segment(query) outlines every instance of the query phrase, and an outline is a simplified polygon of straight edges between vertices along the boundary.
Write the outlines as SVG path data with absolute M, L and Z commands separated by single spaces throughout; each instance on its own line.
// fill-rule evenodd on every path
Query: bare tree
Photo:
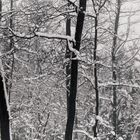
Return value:
M 93 55 L 93 59 L 95 63 L 94 66 L 93 70 L 94 72 L 94 86 L 96 99 L 95 106 L 95 116 L 96 116 L 95 120 L 95 124 L 92 128 L 94 133 L 94 137 L 98 137 L 97 136 L 98 131 L 97 133 L 98 122 L 99 108 L 99 95 L 98 80 L 98 70 L 97 66 L 98 66 L 96 62 L 98 59 L 97 55 L 98 39 L 98 23 L 100 11 L 105 4 L 107 0 L 101 1 L 100 1 L 98 5 L 97 2 L 98 1 L 92 0 L 94 11 L 95 15 L 94 20 L 95 24 L 94 29 L 95 30 L 94 37 L 94 44 Z M 99 8 L 96 8 L 97 7 Z
M 1 62 L 0 67 L 1 71 L 0 80 L 0 96 L 1 94 L 0 99 L 0 124 L 1 136 L 1 140 L 10 140 L 10 131 L 9 118 L 10 120 L 9 116 L 9 112 L 8 101 L 8 96 L 6 90 L 6 86 L 5 79 L 3 71 L 2 60 L 0 60 L 0 64 Z M 0 0 L 0 13 L 2 13 L 2 1 Z M 0 22 L 2 17 L 0 14 Z
M 68 41 L 67 43 L 66 50 L 66 56 L 65 54 L 66 62 L 66 83 L 67 97 L 67 115 L 68 117 L 68 113 L 69 109 L 68 111 L 69 106 L 69 102 L 70 88 L 70 72 L 71 74 L 70 61 L 71 53 L 68 45 Z M 66 22 L 66 35 L 71 36 L 71 18 L 68 12 Z M 70 7 L 70 3 L 68 1 L 68 9 Z
M 9 104 L 10 102 L 11 95 L 12 81 L 13 74 L 14 60 L 14 55 L 12 52 L 11 57 L 12 61 L 11 59 L 12 63 L 11 61 L 11 68 L 10 72 L 7 76 L 8 79 L 7 80 L 9 84 L 9 86 L 7 83 L 7 89 L 9 90 L 7 90 L 9 97 Z M 13 8 L 14 4 L 13 0 L 11 0 L 10 3 L 10 10 L 11 12 L 9 24 L 10 29 L 13 29 L 14 24 L 13 21 Z M 14 40 L 12 35 L 10 38 L 9 49 L 11 50 L 14 46 Z M 8 49 L 7 51 L 9 51 Z
M 115 84 L 116 82 L 117 78 L 116 63 L 116 58 L 115 51 L 117 47 L 117 39 L 119 24 L 120 13 L 121 7 L 121 0 L 117 0 L 116 14 L 114 28 L 114 35 L 113 39 L 112 54 L 112 79 Z M 112 118 L 115 135 L 114 136 L 114 140 L 116 140 L 117 132 L 117 90 L 115 85 L 113 87 L 113 120 Z
M 75 60 L 76 55 L 73 51 L 72 55 L 71 70 L 71 75 L 70 90 L 69 101 L 68 116 L 66 128 L 65 135 L 65 140 L 72 140 L 72 135 L 74 123 L 75 118 L 76 104 L 77 85 L 78 71 L 78 61 L 77 59 Z M 76 41 L 73 47 L 75 49 L 78 51 L 79 51 L 80 47 L 82 33 L 84 21 L 85 14 L 86 8 L 86 0 L 80 0 L 79 3 L 79 10 L 77 20 L 77 22 L 75 36 L 75 41 Z

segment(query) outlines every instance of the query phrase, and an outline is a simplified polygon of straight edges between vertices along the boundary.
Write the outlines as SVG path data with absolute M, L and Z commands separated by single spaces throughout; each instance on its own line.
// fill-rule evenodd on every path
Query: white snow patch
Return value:
M 115 136 L 115 132 L 113 131 L 109 132 L 114 136 Z
M 18 0 L 16 3 L 17 7 L 18 6 L 21 4 L 22 0 Z
M 121 137 L 119 137 L 118 140 L 125 140 Z

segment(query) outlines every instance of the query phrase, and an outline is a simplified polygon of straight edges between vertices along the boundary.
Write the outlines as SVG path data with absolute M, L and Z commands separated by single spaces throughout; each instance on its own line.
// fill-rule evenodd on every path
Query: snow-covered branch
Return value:
M 75 39 L 73 37 L 65 35 L 55 34 L 51 34 L 40 32 L 35 32 L 31 34 L 27 34 L 18 32 L 15 31 L 10 28 L 9 29 L 13 35 L 20 38 L 29 39 L 36 37 L 41 37 L 49 39 L 57 39 L 66 40 L 67 41 L 68 40 L 72 42 L 75 42 Z
M 0 55 L 0 59 L 1 58 L 5 56 L 13 53 L 14 49 L 13 47 L 11 50 L 5 53 L 1 53 Z
M 21 47 L 23 48 L 19 47 L 18 43 L 15 42 L 14 46 L 17 50 L 21 50 L 29 53 L 36 54 L 38 53 L 29 48 L 27 48 L 23 47 L 25 48 Z
M 73 60 L 78 59 L 76 60 L 81 60 L 81 57 L 79 51 L 74 48 L 73 49 L 73 44 L 74 43 L 70 42 L 69 38 L 67 41 L 68 43 L 69 50 L 75 54 L 76 56 L 76 58 L 72 58 Z
M 100 83 L 99 86 L 100 87 L 114 86 L 123 86 L 136 88 L 140 88 L 140 86 L 137 84 L 133 84 L 119 83 L 108 82 L 104 83 Z
M 36 36 L 34 35 L 36 34 L 32 34 L 28 35 L 24 33 L 22 33 L 15 31 L 10 28 L 9 29 L 13 35 L 17 37 L 26 39 L 30 39 Z
M 92 140 L 97 140 L 93 137 L 95 136 L 93 136 L 87 132 L 83 130 L 76 130 L 72 131 L 75 133 L 75 132 L 84 134 L 85 135 Z
M 39 32 L 35 32 L 35 34 L 34 32 L 35 36 L 42 37 L 50 39 L 57 39 L 68 40 L 72 42 L 75 42 L 75 39 L 73 37 L 66 35 L 52 34 L 45 33 Z
M 95 119 L 99 120 L 100 124 L 102 124 L 104 127 L 109 128 L 112 130 L 113 130 L 112 126 L 110 126 L 108 121 L 105 120 L 100 116 L 99 115 L 95 117 L 97 118 Z

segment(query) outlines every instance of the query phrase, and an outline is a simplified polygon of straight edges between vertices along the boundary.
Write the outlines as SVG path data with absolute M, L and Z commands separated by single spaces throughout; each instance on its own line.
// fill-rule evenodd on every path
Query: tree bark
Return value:
M 114 83 L 116 82 L 117 78 L 116 64 L 116 60 L 115 51 L 117 47 L 117 37 L 119 25 L 120 12 L 121 4 L 121 0 L 117 0 L 117 8 L 115 20 L 114 33 L 113 41 L 112 54 L 112 79 Z M 117 90 L 116 86 L 113 86 L 113 118 L 112 118 L 114 130 L 115 134 L 113 139 L 116 140 L 117 132 Z
M 67 41 L 66 52 L 65 58 L 67 59 L 66 66 L 66 83 L 67 97 L 67 116 L 68 118 L 68 113 L 69 109 L 68 111 L 69 106 L 69 102 L 70 90 L 70 82 L 71 76 L 70 78 L 71 70 L 71 65 L 70 67 L 71 63 L 70 62 L 71 54 L 68 44 L 68 43 Z M 67 16 L 66 25 L 66 35 L 72 36 L 71 35 L 71 21 L 69 13 Z M 68 5 L 68 9 L 70 5 L 70 4 L 69 2 Z
M 72 60 L 71 65 L 71 76 L 70 89 L 69 104 L 68 113 L 69 111 L 68 116 L 66 127 L 65 136 L 65 140 L 72 140 L 72 136 L 74 123 L 75 116 L 76 104 L 77 85 L 78 71 L 78 60 Z M 75 36 L 75 40 L 76 42 L 73 47 L 75 49 L 78 51 L 79 51 L 80 47 L 82 33 L 84 21 L 85 13 L 84 13 L 86 9 L 86 0 L 80 0 L 79 5 L 79 10 L 77 20 L 77 22 Z M 76 56 L 73 51 L 72 56 L 72 58 L 75 58 Z
M 95 119 L 95 123 L 93 127 L 92 128 L 92 129 L 94 133 L 94 137 L 97 138 L 98 130 L 98 120 L 97 116 L 99 115 L 99 95 L 98 80 L 98 68 L 97 68 L 98 66 L 96 62 L 97 61 L 98 61 L 97 53 L 98 41 L 98 20 L 100 11 L 103 7 L 105 4 L 107 0 L 105 0 L 100 3 L 100 5 L 97 4 L 95 0 L 92 0 L 94 12 L 95 12 L 95 18 L 94 16 L 95 23 L 94 30 L 95 28 L 94 40 L 93 59 L 95 63 L 94 66 L 93 70 L 94 82 L 94 86 L 96 99 L 95 104 L 95 114 L 96 118 Z M 98 7 L 98 8 L 95 7 L 99 6 Z
M 7 84 L 7 92 L 9 96 L 9 102 L 10 104 L 11 94 L 12 82 L 11 81 L 13 76 L 13 72 L 14 62 L 14 54 L 12 54 L 12 59 L 11 57 L 12 61 L 11 64 L 12 62 L 11 67 L 11 71 L 8 75 L 7 73 L 7 83 L 10 83 L 9 85 Z M 9 24 L 10 28 L 13 29 L 13 0 L 10 0 L 10 9 L 11 13 L 9 14 L 11 14 Z M 10 38 L 9 50 L 7 50 L 7 51 L 11 50 L 14 46 L 14 40 L 12 36 Z M 10 60 L 8 60 L 9 62 L 10 65 Z M 9 80 L 10 82 L 8 82 Z
M 0 80 L 0 126 L 1 136 L 1 140 L 10 140 L 10 132 L 9 117 L 8 102 L 7 96 L 6 93 L 7 95 L 6 90 L 6 86 L 4 89 L 4 84 L 6 84 L 4 79 L 3 68 L 2 64 L 2 60 L 0 60 L 0 64 L 1 62 L 0 67 L 1 71 Z M 2 0 L 0 0 L 0 21 L 1 21 L 2 5 Z
M 7 105 L 6 100 L 5 94 L 6 94 L 4 90 L 4 87 L 3 82 L 4 82 L 2 77 L 0 74 L 0 96 L 1 94 L 0 99 L 0 122 L 1 126 L 0 124 L 1 129 L 0 127 L 1 133 L 1 140 L 10 140 L 10 134 L 9 119 L 9 114 Z
M 96 117 L 99 115 L 99 97 L 98 82 L 97 68 L 97 64 L 95 63 L 94 68 L 94 80 L 95 88 L 96 100 L 96 104 L 95 111 Z M 98 15 L 96 15 L 95 20 L 95 29 L 94 44 L 94 61 L 96 62 L 97 60 L 97 46 L 98 32 L 97 28 L 98 24 Z M 98 119 L 96 118 L 95 121 L 95 125 L 93 127 L 94 137 L 97 137 L 97 133 Z

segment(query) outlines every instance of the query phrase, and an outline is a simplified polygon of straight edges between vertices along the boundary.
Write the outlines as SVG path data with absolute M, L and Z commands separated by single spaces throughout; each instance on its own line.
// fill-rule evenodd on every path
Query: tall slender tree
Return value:
M 94 79 L 95 89 L 96 99 L 96 103 L 95 112 L 97 118 L 98 114 L 99 116 L 99 97 L 98 82 L 97 69 L 97 65 L 95 61 L 94 70 Z M 94 61 L 98 60 L 97 59 L 97 43 L 98 33 L 97 29 L 98 23 L 98 14 L 96 14 L 95 21 L 95 30 L 94 45 Z M 93 128 L 94 133 L 94 137 L 97 137 L 97 130 L 98 120 L 96 117 L 95 123 L 94 127 Z
M 0 124 L 1 136 L 1 140 L 10 140 L 11 138 L 10 127 L 9 118 L 10 120 L 9 115 L 9 108 L 10 110 L 8 103 L 8 98 L 6 85 L 4 73 L 3 74 L 4 70 L 3 67 L 2 60 L 0 60 L 0 68 L 1 72 L 0 77 Z M 2 14 L 1 16 L 2 10 L 2 0 L 0 0 L 0 20 L 1 22 Z
M 115 21 L 114 26 L 114 34 L 113 39 L 112 54 L 112 79 L 115 84 L 117 80 L 116 62 L 116 58 L 115 51 L 117 47 L 117 39 L 119 24 L 120 15 L 121 5 L 121 0 L 117 0 L 116 13 Z M 114 130 L 115 134 L 113 139 L 116 140 L 117 132 L 117 88 L 114 84 L 113 87 L 113 120 L 112 118 Z
M 9 85 L 7 84 L 7 90 L 8 88 L 7 92 L 8 90 L 9 100 L 9 104 L 10 102 L 11 95 L 12 81 L 13 72 L 14 62 L 14 55 L 12 52 L 11 60 L 12 58 L 11 64 L 12 62 L 11 67 L 11 69 L 9 74 L 6 76 L 8 77 L 7 81 L 11 81 L 7 83 L 10 83 Z M 14 4 L 13 0 L 10 0 L 10 11 L 11 11 L 10 15 L 11 13 L 10 18 L 9 25 L 10 29 L 14 30 L 13 29 L 13 25 L 14 27 L 13 20 L 13 5 L 14 7 L 13 3 Z M 11 35 L 10 40 L 9 49 L 11 50 L 13 48 L 14 44 L 14 40 L 12 36 Z
M 68 113 L 69 109 L 68 111 L 69 106 L 69 102 L 70 90 L 70 72 L 71 74 L 70 62 L 71 52 L 68 45 L 68 41 L 67 43 L 66 49 L 66 53 L 65 57 L 67 61 L 66 64 L 66 82 L 67 96 L 67 115 L 68 117 Z M 71 36 L 71 19 L 69 13 L 67 14 L 66 25 L 66 35 Z M 68 1 L 68 9 L 70 7 L 70 3 Z
M 1 140 L 10 140 L 10 134 L 9 119 L 9 113 L 7 103 L 8 105 L 8 101 L 6 97 L 8 95 L 6 95 L 7 93 L 5 92 L 6 88 L 4 91 L 4 83 L 5 81 L 3 80 L 4 78 L 1 73 L 0 78 L 0 90 L 1 88 L 0 92 L 1 96 L 0 97 L 0 124 L 1 136 Z
M 92 0 L 94 10 L 95 14 L 95 19 L 94 17 L 95 24 L 94 28 L 95 32 L 94 37 L 94 47 L 93 58 L 95 62 L 97 58 L 97 46 L 98 32 L 97 28 L 98 26 L 98 13 L 96 9 L 95 8 L 95 4 L 94 0 Z M 97 68 L 97 64 L 95 63 L 93 70 L 94 68 L 93 72 L 94 71 L 93 75 L 94 73 L 93 77 L 94 76 L 95 91 L 96 97 L 96 101 L 95 106 L 96 104 L 95 111 L 95 115 L 98 116 L 99 114 L 99 98 L 98 83 Z M 95 119 L 95 124 L 92 129 L 93 129 L 94 135 L 94 137 L 97 137 L 97 131 L 98 121 L 99 120 Z
M 71 70 L 71 76 L 70 89 L 69 102 L 68 113 L 68 117 L 66 127 L 65 136 L 65 140 L 72 140 L 72 136 L 74 123 L 75 118 L 76 104 L 77 85 L 78 71 L 78 60 L 76 59 L 72 59 L 76 57 L 76 55 L 73 51 L 72 55 Z M 79 3 L 79 7 L 77 21 L 75 36 L 75 41 L 76 41 L 74 45 L 73 44 L 73 48 L 77 50 L 78 51 L 79 51 L 81 42 L 81 39 L 83 27 L 85 15 L 86 7 L 86 1 L 88 0 L 80 0 Z
M 98 75 L 97 64 L 96 62 L 98 58 L 97 57 L 98 38 L 98 25 L 99 15 L 100 11 L 105 4 L 107 0 L 105 0 L 99 3 L 101 4 L 98 5 L 97 4 L 96 1 L 92 0 L 94 10 L 95 14 L 94 23 L 95 21 L 94 31 L 95 29 L 94 38 L 94 44 L 93 55 L 93 59 L 95 63 L 94 66 L 93 71 L 94 71 L 93 75 L 94 73 L 93 77 L 94 75 L 94 86 L 96 99 L 95 106 L 95 113 L 96 117 L 95 120 L 95 124 L 92 129 L 93 129 L 94 135 L 94 137 L 98 137 L 97 136 L 98 131 L 97 133 L 98 122 L 98 118 L 97 118 L 99 114 L 99 95 L 98 80 Z M 96 8 L 98 6 L 97 10 Z

